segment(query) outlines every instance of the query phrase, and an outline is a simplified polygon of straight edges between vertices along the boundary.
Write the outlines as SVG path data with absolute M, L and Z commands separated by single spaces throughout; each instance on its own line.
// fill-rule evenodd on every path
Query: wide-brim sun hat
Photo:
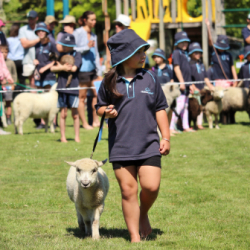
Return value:
M 183 31 L 176 33 L 174 38 L 175 40 L 174 46 L 177 46 L 179 43 L 184 42 L 190 42 L 190 38 L 189 40 L 187 33 Z
M 60 21 L 59 22 L 59 23 L 66 24 L 67 24 L 71 23 L 76 24 L 76 20 L 74 16 L 68 15 L 66 15 L 64 19 Z
M 250 45 L 247 45 L 244 49 L 244 58 L 248 58 L 247 57 L 250 53 Z
M 125 29 L 116 34 L 109 38 L 107 45 L 110 51 L 111 55 L 111 59 L 112 67 L 114 67 L 120 64 L 125 61 L 131 57 L 140 49 L 144 47 L 146 51 L 150 46 L 147 42 L 143 40 L 140 36 L 136 34 L 134 30 L 130 29 Z
M 226 50 L 230 49 L 229 43 L 228 39 L 226 35 L 218 35 L 218 37 L 216 43 L 214 45 L 215 48 L 218 49 L 222 50 Z
M 38 23 L 36 27 L 34 32 L 37 33 L 37 31 L 45 31 L 48 35 L 50 33 L 48 29 L 47 30 L 47 25 L 43 22 L 39 22 L 41 23 Z
M 74 47 L 76 46 L 75 39 L 74 35 L 68 33 L 64 33 L 59 42 L 57 42 L 57 43 L 67 47 Z
M 200 44 L 197 42 L 193 42 L 195 43 L 191 43 L 189 46 L 189 51 L 188 55 L 190 55 L 195 52 L 199 52 L 203 53 L 203 49 L 202 51 Z
M 157 48 L 152 55 L 152 59 L 154 56 L 158 56 L 164 59 L 165 61 L 166 59 L 165 52 L 159 48 Z

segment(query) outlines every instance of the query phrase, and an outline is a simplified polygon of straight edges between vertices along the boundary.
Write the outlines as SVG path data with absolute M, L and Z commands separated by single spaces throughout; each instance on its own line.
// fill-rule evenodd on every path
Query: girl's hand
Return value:
M 170 142 L 167 141 L 162 139 L 160 142 L 160 146 L 159 150 L 161 154 L 165 156 L 169 154 L 170 150 Z
M 114 109 L 114 105 L 110 105 L 106 108 L 105 112 L 106 114 L 105 118 L 116 118 L 118 115 L 118 113 L 116 109 Z

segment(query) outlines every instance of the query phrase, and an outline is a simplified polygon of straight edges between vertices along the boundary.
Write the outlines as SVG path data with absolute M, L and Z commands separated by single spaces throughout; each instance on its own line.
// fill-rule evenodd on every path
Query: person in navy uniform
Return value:
M 80 143 L 79 132 L 80 127 L 78 110 L 79 98 L 79 90 L 74 90 L 70 89 L 79 87 L 78 72 L 82 62 L 80 53 L 73 50 L 76 45 L 74 36 L 65 32 L 58 43 L 62 46 L 63 53 L 60 54 L 60 56 L 67 54 L 74 56 L 75 60 L 75 64 L 74 66 L 67 64 L 61 65 L 58 61 L 56 65 L 52 66 L 51 71 L 54 72 L 58 72 L 58 84 L 57 88 L 58 94 L 58 106 L 61 112 L 60 119 L 61 142 L 67 143 L 67 140 L 65 134 L 66 121 L 67 115 L 67 108 L 70 108 L 74 122 L 75 136 L 75 141 Z M 66 84 L 68 79 L 68 73 L 73 73 L 72 80 L 69 86 L 69 90 L 59 90 L 63 88 L 66 88 Z
M 190 90 L 193 91 L 193 86 L 189 85 L 183 83 L 191 81 L 191 70 L 189 62 L 189 57 L 187 52 L 188 44 L 190 40 L 187 35 L 187 33 L 182 31 L 175 34 L 175 44 L 176 49 L 174 50 L 172 55 L 174 82 L 182 83 L 180 85 L 181 94 L 176 100 L 177 105 L 176 106 L 176 111 L 182 118 L 182 126 L 184 132 L 194 132 L 194 130 L 189 127 L 188 110 L 188 104 L 189 100 L 188 97 Z M 179 133 L 176 131 L 178 118 L 174 112 L 173 113 L 170 125 L 170 131 L 172 134 Z
M 169 126 L 166 112 L 165 110 L 168 106 L 160 84 L 155 74 L 151 71 L 146 70 L 142 68 L 146 58 L 145 51 L 149 48 L 149 44 L 142 39 L 132 29 L 125 29 L 116 34 L 109 39 L 107 44 L 111 54 L 112 69 L 106 73 L 99 90 L 98 95 L 98 100 L 96 105 L 97 115 L 102 116 L 105 112 L 105 117 L 110 119 L 108 120 L 109 134 L 109 161 L 112 163 L 115 174 L 121 190 L 123 215 L 131 238 L 131 242 L 140 242 L 140 235 L 145 237 L 152 232 L 148 217 L 148 211 L 156 199 L 159 191 L 161 171 L 161 155 L 168 155 L 170 148 L 170 141 Z M 138 186 L 137 180 L 138 176 L 141 185 L 140 202 L 140 206 L 137 197 Z M 162 134 L 162 139 L 159 143 L 159 137 L 157 131 L 157 124 Z
M 167 60 L 164 51 L 158 48 L 157 48 L 152 55 L 152 57 L 156 64 L 153 68 L 152 66 L 152 70 L 156 75 L 160 83 L 161 84 L 163 85 L 169 82 L 173 82 L 173 71 L 171 66 L 166 63 Z
M 204 65 L 201 61 L 201 59 L 203 51 L 201 48 L 200 44 L 196 42 L 194 42 L 189 45 L 189 53 L 190 58 L 191 76 L 192 81 L 203 81 L 206 83 L 193 84 L 194 93 L 198 93 L 204 88 L 205 84 L 207 85 L 210 90 L 214 89 L 213 85 L 211 84 L 208 78 L 206 70 Z M 203 119 L 203 112 L 201 112 L 199 116 L 197 118 L 197 125 L 198 129 L 205 129 L 202 125 Z
M 244 46 L 247 47 L 245 46 L 250 45 L 250 13 L 248 13 L 247 20 L 246 19 L 247 23 L 247 26 L 242 29 L 242 36 L 244 40 Z
M 240 70 L 238 75 L 239 79 L 250 78 L 250 45 L 249 45 L 244 48 L 244 56 L 247 61 L 246 63 L 241 66 Z M 241 87 L 245 88 L 249 88 L 250 86 L 250 80 L 245 80 L 241 86 Z

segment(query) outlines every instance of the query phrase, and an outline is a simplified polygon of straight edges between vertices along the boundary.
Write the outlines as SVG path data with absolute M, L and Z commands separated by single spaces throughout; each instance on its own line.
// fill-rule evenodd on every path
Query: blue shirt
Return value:
M 156 75 L 160 84 L 165 84 L 169 82 L 173 79 L 173 71 L 171 66 L 166 64 L 164 68 L 162 69 L 159 68 L 158 65 L 155 65 L 152 69 L 152 70 Z
M 249 45 L 250 44 L 246 42 L 246 37 L 247 39 L 250 35 L 250 29 L 249 31 L 248 27 L 244 27 L 242 30 L 242 34 L 244 42 L 244 46 L 245 46 Z
M 192 81 L 204 81 L 205 78 L 207 78 L 207 75 L 204 64 L 199 61 L 191 60 L 190 63 L 191 71 L 191 75 Z M 204 83 L 200 83 L 202 84 L 195 84 L 196 87 L 201 90 L 202 89 L 204 88 Z
M 246 63 L 242 65 L 239 73 L 238 76 L 239 79 L 248 78 L 250 78 L 250 63 L 248 60 Z M 250 84 L 250 81 L 248 80 L 249 81 L 244 81 L 243 83 L 243 87 L 245 88 L 249 88 Z
M 161 86 L 153 72 L 142 69 L 138 69 L 136 76 L 129 82 L 128 80 L 120 76 L 117 78 L 116 85 L 117 91 L 123 95 L 121 98 L 115 98 L 106 88 L 103 81 L 101 85 L 98 94 L 98 98 L 96 106 L 97 111 L 101 107 L 113 104 L 118 113 L 116 118 L 108 120 L 109 130 L 109 162 L 146 159 L 153 156 L 160 156 L 159 147 L 159 138 L 157 130 L 156 112 L 164 109 L 168 107 L 165 96 L 162 90 Z
M 14 61 L 21 60 L 23 60 L 24 56 L 24 48 L 22 46 L 20 41 L 18 37 L 9 37 L 8 39 L 7 37 L 8 46 L 9 44 L 9 49 L 8 58 Z
M 220 52 L 217 50 L 218 55 L 220 59 L 221 64 L 228 79 L 232 79 L 233 77 L 231 68 L 234 64 L 233 65 L 233 60 L 231 55 L 229 52 L 225 51 Z M 220 66 L 216 53 L 214 52 L 212 47 L 210 47 L 211 55 L 211 64 L 213 67 L 213 78 L 216 80 L 222 79 L 226 79 L 226 78 L 223 73 Z
M 73 49 L 81 53 L 82 57 L 82 65 L 80 69 L 80 72 L 90 72 L 94 70 L 98 71 L 97 72 L 97 75 L 100 76 L 102 75 L 102 72 L 100 64 L 100 58 L 97 45 L 98 45 L 97 37 L 95 34 L 91 33 L 90 40 L 96 41 L 95 42 L 95 46 L 90 48 L 88 45 L 89 41 L 88 38 L 87 33 L 83 27 L 80 27 L 75 30 L 74 30 L 73 34 L 75 38 L 76 42 L 76 47 Z

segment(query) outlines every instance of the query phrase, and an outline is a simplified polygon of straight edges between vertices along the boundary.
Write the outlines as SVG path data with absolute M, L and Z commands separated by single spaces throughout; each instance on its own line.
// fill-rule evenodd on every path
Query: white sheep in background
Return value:
M 92 235 L 93 239 L 100 239 L 99 230 L 99 220 L 104 208 L 104 202 L 108 192 L 109 188 L 109 183 L 108 178 L 106 174 L 101 167 L 107 161 L 99 162 L 88 158 L 84 158 L 75 162 L 66 162 L 71 166 L 68 174 L 66 184 L 68 193 L 70 200 L 74 202 L 77 214 L 78 222 L 80 229 L 83 230 L 85 229 L 85 234 Z
M 213 129 L 213 124 L 212 113 L 215 117 L 215 128 L 218 129 L 219 129 L 218 122 L 218 117 L 220 113 L 222 110 L 222 99 L 224 95 L 224 90 L 220 87 L 215 87 L 213 92 L 212 90 L 211 93 L 213 96 L 213 101 L 208 102 L 205 106 L 205 113 L 209 124 L 209 128 L 212 129 Z
M 235 118 L 234 118 L 236 110 L 237 111 L 247 111 L 250 119 L 250 108 L 248 102 L 249 89 L 247 88 L 233 87 L 235 88 L 229 88 L 224 90 L 224 96 L 222 100 L 222 109 L 223 115 L 222 120 L 223 118 L 223 124 L 227 124 L 227 114 L 230 113 L 230 119 L 229 123 L 235 123 Z
M 34 93 L 22 93 L 17 96 L 14 100 L 13 105 L 14 111 L 15 123 L 16 133 L 18 127 L 18 133 L 22 135 L 23 133 L 23 124 L 29 117 L 34 118 L 43 118 L 45 122 L 45 130 L 47 133 L 48 123 L 50 123 L 50 129 L 53 134 L 54 132 L 54 128 L 53 121 L 56 115 L 59 110 L 57 107 L 58 97 L 58 93 L 56 90 L 57 84 L 54 84 L 49 92 L 40 94 Z

